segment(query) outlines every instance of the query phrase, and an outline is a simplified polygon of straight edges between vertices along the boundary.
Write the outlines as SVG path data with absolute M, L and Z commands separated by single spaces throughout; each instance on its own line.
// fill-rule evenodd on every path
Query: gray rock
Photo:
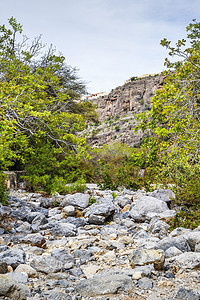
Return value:
M 32 224 L 39 227 L 40 226 L 44 225 L 48 223 L 48 221 L 44 214 L 41 213 L 39 214 L 32 220 Z
M 138 281 L 138 287 L 141 289 L 146 289 L 144 290 L 151 289 L 153 286 L 153 281 L 150 279 L 146 277 L 144 277 L 139 280 Z
M 149 193 L 150 196 L 160 199 L 163 201 L 164 201 L 168 204 L 170 204 L 173 199 L 175 199 L 175 195 L 173 191 L 169 189 L 160 189 L 158 190 L 154 190 L 153 192 Z
M 199 295 L 197 295 L 194 291 L 190 289 L 180 288 L 176 294 L 174 299 L 179 300 L 199 300 Z
M 51 256 L 60 261 L 64 264 L 69 264 L 69 263 L 73 265 L 74 265 L 75 261 L 74 257 L 70 254 L 64 249 L 55 249 L 51 252 Z
M 104 223 L 107 217 L 111 216 L 115 212 L 116 208 L 114 204 L 112 202 L 108 201 L 101 203 L 95 203 L 90 206 L 87 210 L 85 214 L 85 217 L 88 217 L 88 222 L 91 224 L 99 224 L 99 225 Z
M 184 253 L 170 259 L 169 258 L 169 262 L 172 262 L 178 265 L 182 268 L 185 269 L 189 269 L 200 270 L 200 253 L 196 252 L 186 252 Z
M 40 200 L 40 206 L 45 208 L 49 208 L 53 207 L 54 203 L 54 202 L 52 198 L 48 198 L 42 197 L 38 199 Z
M 83 217 L 76 218 L 74 217 L 68 217 L 66 220 L 66 222 L 73 224 L 78 228 L 78 227 L 82 227 L 86 225 L 87 223 L 86 219 Z
M 63 264 L 59 261 L 53 257 L 49 255 L 42 255 L 44 256 L 34 257 L 30 264 L 36 271 L 41 272 L 47 274 L 59 272 L 63 268 Z
M 88 194 L 76 193 L 72 195 L 66 195 L 62 201 L 61 205 L 64 207 L 70 205 L 71 205 L 81 210 L 82 210 L 89 206 L 89 201 L 90 195 Z
M 182 254 L 183 252 L 176 247 L 174 246 L 173 246 L 169 248 L 165 251 L 165 257 L 168 258 L 176 256 Z
M 130 217 L 134 219 L 136 221 L 141 222 L 145 221 L 146 218 L 150 219 L 157 215 L 159 214 L 157 213 L 162 213 L 169 210 L 169 209 L 166 203 L 163 201 L 154 197 L 147 196 L 143 196 L 139 199 L 138 199 L 133 207 L 130 211 L 129 213 Z
M 77 232 L 76 226 L 70 223 L 63 223 L 59 222 L 61 223 L 57 223 L 50 231 L 52 235 L 57 236 L 67 236 L 65 237 L 71 236 L 75 236 L 76 234 L 76 230 Z
M 155 235 L 155 236 L 159 236 L 157 237 L 162 238 L 166 236 L 168 232 L 169 225 L 163 221 L 158 219 L 159 218 L 155 218 L 151 220 L 149 226 L 148 231 Z
M 21 249 L 14 248 L 10 249 L 0 253 L 0 260 L 1 262 L 5 262 L 8 264 L 6 265 L 11 265 L 14 269 L 20 264 L 24 264 L 26 259 L 26 255 L 24 251 Z
M 27 236 L 21 238 L 21 242 L 28 244 L 32 245 L 30 246 L 35 246 L 43 248 L 47 247 L 46 246 L 46 239 L 39 233 L 35 233 L 31 234 L 27 234 Z
M 30 293 L 28 288 L 24 285 L 19 283 L 8 275 L 0 275 L 0 296 L 8 297 L 9 299 L 22 300 L 26 300 Z
M 157 249 L 161 249 L 165 251 L 169 248 L 174 247 L 178 248 L 179 250 L 183 252 L 187 252 L 191 250 L 189 245 L 186 239 L 182 236 L 179 236 L 175 237 L 171 237 L 173 238 L 167 237 L 163 239 L 159 242 L 157 244 L 155 248 Z
M 70 216 L 74 216 L 76 212 L 75 211 L 75 207 L 71 205 L 68 205 L 64 207 L 62 213 L 62 217 L 65 218 Z
M 93 252 L 88 250 L 82 249 L 84 250 L 77 250 L 73 252 L 74 257 L 76 258 L 87 259 L 87 260 L 91 258 L 93 256 Z
M 22 224 L 18 227 L 16 228 L 16 232 L 21 233 L 25 233 L 23 234 L 28 233 L 26 234 L 31 233 L 32 233 L 32 229 L 31 225 L 27 222 L 23 222 L 23 224 Z
M 16 272 L 16 270 L 13 272 L 11 272 L 7 274 L 9 277 L 20 283 L 26 284 L 28 280 L 28 274 L 25 272 Z
M 184 237 L 187 241 L 190 246 L 191 250 L 194 251 L 195 251 L 195 248 L 196 244 L 200 243 L 200 231 L 194 231 L 184 234 Z
M 127 198 L 129 197 L 121 196 L 117 196 L 114 201 L 115 202 L 113 203 L 118 205 L 122 208 L 126 206 L 127 204 L 131 204 L 132 203 L 131 199 Z
M 139 248 L 135 250 L 134 250 L 132 254 L 130 255 L 129 260 L 130 264 L 132 268 L 135 268 L 135 266 L 142 266 L 150 264 L 154 264 L 154 268 L 157 270 L 161 270 L 164 264 L 165 260 L 164 252 L 162 250 L 148 249 Z
M 26 264 L 20 264 L 15 270 L 16 273 L 20 273 L 24 272 L 29 276 L 27 277 L 33 278 L 37 276 L 37 274 L 36 270 L 31 267 L 30 265 Z
M 79 281 L 75 289 L 77 293 L 81 294 L 81 296 L 96 296 L 103 295 L 114 294 L 122 292 L 127 291 L 132 288 L 132 281 L 129 276 L 124 274 L 125 273 L 111 273 L 111 272 L 107 274 L 103 272 L 95 276 L 91 279 L 86 279 Z

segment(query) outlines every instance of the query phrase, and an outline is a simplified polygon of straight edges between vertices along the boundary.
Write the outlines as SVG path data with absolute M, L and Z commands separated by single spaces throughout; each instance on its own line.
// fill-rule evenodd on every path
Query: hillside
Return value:
M 142 138 L 142 132 L 134 133 L 133 129 L 136 123 L 135 117 L 138 113 L 151 109 L 151 98 L 155 93 L 156 89 L 160 89 L 163 81 L 163 75 L 161 74 L 143 76 L 136 79 L 114 89 L 106 96 L 102 96 L 97 99 L 93 99 L 93 103 L 97 106 L 96 112 L 98 113 L 101 124 L 98 126 L 89 127 L 86 134 L 89 136 L 88 141 L 94 146 L 100 146 L 106 143 L 108 143 L 114 140 L 125 143 L 131 146 L 139 144 Z

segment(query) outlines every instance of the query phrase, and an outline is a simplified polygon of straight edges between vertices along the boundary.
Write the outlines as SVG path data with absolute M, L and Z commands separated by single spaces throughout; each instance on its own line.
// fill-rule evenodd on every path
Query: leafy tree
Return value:
M 200 156 L 200 48 L 199 44 L 200 30 L 200 24 L 193 19 L 193 23 L 189 24 L 186 28 L 188 41 L 184 39 L 178 41 L 175 46 L 171 46 L 171 42 L 166 39 L 161 40 L 161 45 L 167 48 L 170 56 L 178 57 L 178 61 L 172 62 L 167 58 L 164 64 L 170 69 L 164 73 L 165 78 L 163 88 L 157 91 L 152 100 L 152 110 L 139 116 L 142 121 L 139 127 L 148 131 L 151 137 L 146 139 L 145 147 L 148 151 L 147 159 L 152 169 L 158 176 L 154 178 L 154 182 L 161 183 L 161 180 L 175 185 L 178 199 L 180 203 L 189 205 L 200 202 L 200 164 L 199 160 Z M 185 46 L 190 42 L 190 47 Z
M 9 19 L 10 29 L 6 29 L 5 25 L 0 26 L 0 170 L 17 167 L 27 171 L 27 176 L 32 188 L 35 188 L 40 185 L 44 188 L 51 183 L 53 176 L 63 176 L 74 181 L 72 174 L 78 174 L 77 170 L 79 167 L 83 158 L 88 158 L 86 140 L 76 133 L 83 131 L 88 120 L 96 120 L 97 116 L 94 107 L 90 104 L 85 104 L 80 101 L 81 93 L 85 93 L 85 85 L 78 78 L 74 69 L 67 65 L 63 56 L 55 54 L 55 50 L 51 47 L 44 54 L 44 47 L 39 36 L 29 46 L 27 37 L 22 36 L 22 27 L 13 17 Z M 21 43 L 18 42 L 18 35 L 22 37 Z

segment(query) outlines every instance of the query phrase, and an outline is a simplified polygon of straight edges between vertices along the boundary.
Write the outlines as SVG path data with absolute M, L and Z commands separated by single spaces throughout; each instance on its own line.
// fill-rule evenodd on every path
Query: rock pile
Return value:
M 158 190 L 148 194 L 143 191 L 134 192 L 126 189 L 120 192 L 100 191 L 95 184 L 89 184 L 87 192 L 64 196 L 58 195 L 49 198 L 39 193 L 27 193 L 23 191 L 11 191 L 8 207 L 0 206 L 0 299 L 65 299 L 69 300 L 88 299 L 145 299 L 152 300 L 189 299 L 193 300 L 200 299 L 200 226 L 194 230 L 178 228 L 169 233 L 169 226 L 165 221 L 175 217 L 176 212 L 170 208 L 170 197 L 174 196 L 170 190 Z

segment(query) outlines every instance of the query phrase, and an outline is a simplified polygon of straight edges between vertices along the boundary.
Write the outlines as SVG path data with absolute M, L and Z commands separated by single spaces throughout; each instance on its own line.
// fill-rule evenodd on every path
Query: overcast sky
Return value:
M 133 76 L 138 76 L 149 73 L 156 73 L 164 70 L 164 59 L 167 55 L 166 50 L 160 46 L 160 40 L 165 37 L 173 41 L 185 37 L 185 27 L 194 19 L 200 20 L 200 0 L 55 0 L 0 0 L 0 24 L 7 24 L 7 20 L 12 16 L 16 18 L 18 22 L 23 25 L 24 33 L 31 38 L 42 34 L 42 38 L 45 43 L 54 45 L 58 51 L 64 55 L 68 64 L 79 69 L 79 75 L 83 80 L 87 82 L 88 91 L 91 93 L 104 91 L 108 92 L 117 86 L 122 85 L 125 80 Z

